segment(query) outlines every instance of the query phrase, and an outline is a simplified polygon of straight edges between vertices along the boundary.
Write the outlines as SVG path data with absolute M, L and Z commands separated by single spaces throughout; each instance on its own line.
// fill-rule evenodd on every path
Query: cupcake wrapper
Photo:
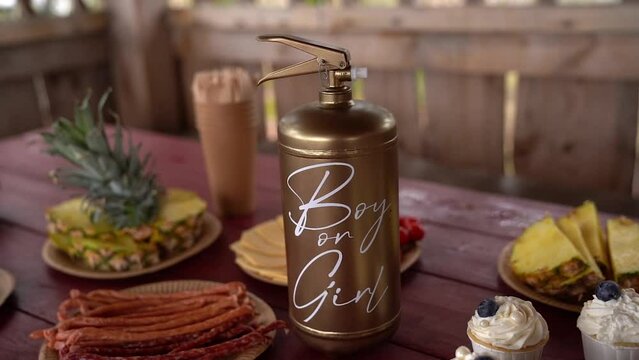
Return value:
M 479 355 L 487 355 L 493 357 L 494 360 L 540 360 L 542 357 L 542 353 L 545 346 L 537 346 L 529 351 L 515 351 L 499 350 L 492 348 L 487 347 L 481 344 L 476 342 L 471 338 L 473 352 Z
M 586 334 L 582 333 L 582 338 L 585 360 L 639 360 L 639 347 L 626 347 L 610 345 L 597 340 Z

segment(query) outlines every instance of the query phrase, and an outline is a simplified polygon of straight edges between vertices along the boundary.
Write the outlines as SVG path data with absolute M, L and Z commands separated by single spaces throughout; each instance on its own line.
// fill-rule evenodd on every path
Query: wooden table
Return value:
M 556 215 L 566 212 L 568 207 L 480 192 L 403 178 L 400 182 L 400 206 L 402 215 L 418 216 L 427 226 L 427 238 L 422 244 L 423 253 L 420 261 L 402 276 L 402 322 L 398 331 L 390 341 L 358 357 L 374 359 L 450 359 L 458 345 L 469 344 L 466 334 L 466 324 L 480 300 L 499 294 L 517 295 L 498 278 L 496 262 L 500 250 L 528 224 L 548 213 Z M 0 141 L 0 266 L 15 274 L 17 282 L 16 291 L 0 309 L 0 359 L 35 359 L 40 343 L 28 339 L 27 333 L 54 323 L 56 306 L 74 288 L 88 290 L 98 287 L 122 288 L 155 281 L 181 279 L 202 279 L 220 281 L 240 280 L 274 308 L 279 318 L 287 319 L 287 305 L 286 289 L 257 281 L 244 274 L 234 263 L 234 256 L 228 245 L 238 239 L 241 231 L 257 223 L 276 216 L 281 211 L 277 158 L 271 155 L 260 155 L 258 159 L 258 207 L 254 216 L 224 220 L 224 231 L 219 240 L 209 248 L 189 260 L 157 273 L 127 280 L 103 281 L 74 278 L 48 268 L 40 258 L 40 251 L 45 239 L 44 209 L 67 198 L 75 191 L 59 189 L 47 179 L 47 172 L 63 162 L 42 153 L 42 144 L 37 133 L 29 133 L 21 136 Z M 197 143 L 191 140 L 135 131 L 134 136 L 155 157 L 155 166 L 163 185 L 190 188 L 209 200 L 201 153 Z M 578 315 L 535 303 L 549 324 L 551 337 L 543 358 L 562 360 L 583 359 L 580 337 L 575 325 Z M 264 359 L 297 359 L 320 358 L 325 356 L 306 348 L 293 333 L 286 336 L 278 335 L 274 345 L 263 355 Z

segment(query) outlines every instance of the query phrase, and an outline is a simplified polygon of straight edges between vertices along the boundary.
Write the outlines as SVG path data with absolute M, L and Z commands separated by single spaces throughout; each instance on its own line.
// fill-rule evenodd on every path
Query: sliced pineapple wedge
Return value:
M 613 219 L 607 221 L 608 242 L 613 273 L 615 281 L 625 288 L 633 288 L 639 292 L 639 224 L 625 217 Z
M 604 280 L 605 276 L 597 264 L 595 259 L 590 252 L 582 235 L 575 213 L 571 213 L 557 220 L 557 225 L 579 251 L 585 259 L 587 264 L 593 269 L 600 280 Z
M 574 210 L 574 215 L 586 244 L 590 252 L 594 258 L 603 274 L 608 275 L 610 268 L 610 263 L 608 259 L 607 248 L 601 227 L 596 207 L 592 201 L 586 201 L 579 207 Z
M 159 213 L 154 222 L 135 228 L 116 229 L 106 222 L 92 223 L 81 198 L 71 199 L 49 209 L 46 214 L 50 241 L 57 247 L 92 269 L 107 271 L 120 271 L 140 268 L 152 265 L 175 252 L 179 252 L 193 245 L 202 232 L 202 215 L 206 208 L 206 203 L 193 192 L 180 189 L 168 189 L 160 201 Z
M 530 226 L 515 242 L 510 260 L 512 270 L 519 278 L 537 291 L 573 301 L 580 301 L 591 292 L 600 279 L 595 270 L 589 266 L 587 260 L 570 240 L 557 226 L 552 218 L 547 217 Z

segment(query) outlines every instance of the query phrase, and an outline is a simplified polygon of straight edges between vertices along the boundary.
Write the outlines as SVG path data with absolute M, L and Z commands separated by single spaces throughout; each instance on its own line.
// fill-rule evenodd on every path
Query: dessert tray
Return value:
M 155 272 L 169 267 L 197 254 L 205 249 L 216 241 L 222 231 L 222 222 L 210 213 L 204 213 L 203 220 L 203 233 L 193 246 L 184 251 L 162 260 L 156 264 L 148 267 L 133 270 L 114 272 L 100 271 L 91 269 L 78 262 L 75 261 L 62 251 L 56 248 L 50 241 L 46 241 L 42 249 L 41 254 L 44 261 L 47 265 L 61 272 L 78 277 L 96 279 L 120 279 L 133 277 Z

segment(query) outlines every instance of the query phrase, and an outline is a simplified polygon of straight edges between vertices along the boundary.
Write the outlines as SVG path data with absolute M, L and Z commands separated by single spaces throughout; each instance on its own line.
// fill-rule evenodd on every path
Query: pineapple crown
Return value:
M 103 109 L 111 91 L 107 90 L 98 101 L 97 123 L 89 106 L 90 92 L 75 108 L 73 121 L 60 117 L 52 126 L 51 131 L 41 133 L 48 146 L 47 152 L 55 156 L 59 156 L 71 162 L 76 167 L 57 169 L 50 174 L 54 182 L 66 186 L 86 189 L 84 210 L 89 213 L 92 222 L 106 221 L 117 228 L 136 227 L 150 222 L 157 216 L 159 205 L 159 197 L 163 190 L 158 183 L 155 175 L 147 170 L 150 154 L 141 157 L 141 145 L 133 143 L 129 133 L 125 138 L 118 114 L 110 112 L 116 122 L 111 144 L 105 131 Z

